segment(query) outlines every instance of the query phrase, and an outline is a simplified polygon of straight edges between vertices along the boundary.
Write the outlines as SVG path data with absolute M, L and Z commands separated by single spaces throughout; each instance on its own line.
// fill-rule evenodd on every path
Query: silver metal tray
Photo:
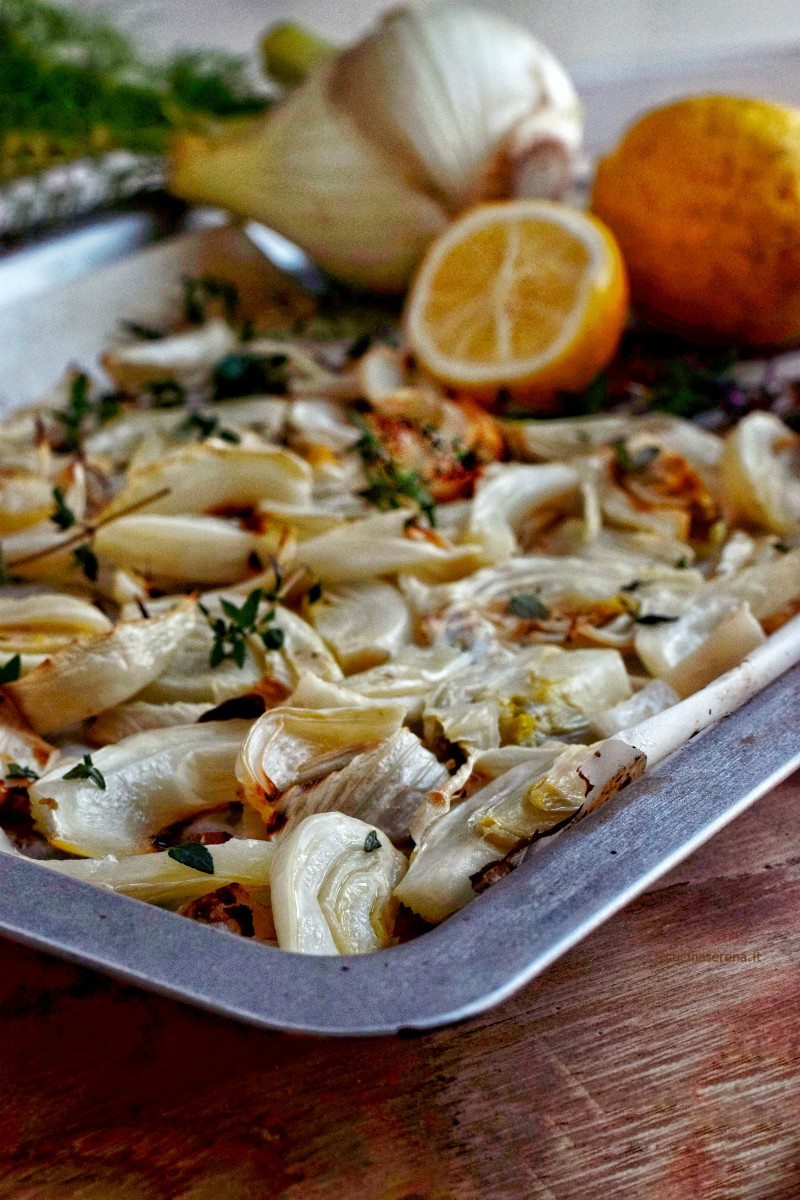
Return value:
M 295 955 L 236 938 L 140 902 L 73 881 L 22 858 L 0 855 L 0 934 L 106 972 L 118 978 L 255 1025 L 301 1033 L 360 1035 L 421 1031 L 475 1015 L 512 994 L 800 765 L 800 666 L 564 834 L 539 841 L 518 870 L 439 927 L 406 944 L 368 956 L 329 959 Z M 109 217 L 64 239 L 52 238 L 0 262 L 0 411 L 39 398 L 73 361 L 91 367 L 122 317 L 147 323 L 162 320 L 178 303 L 181 275 L 205 272 L 236 278 L 264 265 L 251 243 L 231 228 L 201 229 L 139 251 L 151 238 L 137 213 Z M 800 103 L 800 52 L 785 51 L 775 55 L 682 65 L 621 80 L 581 80 L 590 120 L 590 142 L 608 142 L 637 110 L 675 95 L 702 90 L 744 91 Z
M 410 942 L 366 956 L 316 957 L 289 953 L 223 934 L 167 911 L 60 876 L 31 861 L 0 854 L 0 932 L 29 945 L 102 970 L 118 978 L 252 1024 L 275 1030 L 345 1036 L 421 1031 L 468 1018 L 507 998 L 800 765 L 800 668 L 793 669 L 732 716 L 698 738 L 596 812 L 557 837 L 542 840 L 517 871 L 435 929 Z

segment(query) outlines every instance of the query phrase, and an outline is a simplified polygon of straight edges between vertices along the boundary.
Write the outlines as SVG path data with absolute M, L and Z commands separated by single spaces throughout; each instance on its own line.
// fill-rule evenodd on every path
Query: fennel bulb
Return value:
M 428 244 L 455 215 L 478 200 L 516 195 L 559 197 L 569 185 L 582 133 L 581 108 L 571 80 L 551 53 L 523 29 L 493 13 L 451 5 L 395 10 L 364 40 L 319 65 L 300 86 L 262 118 L 225 123 L 204 133 L 184 132 L 175 141 L 171 173 L 171 189 L 188 200 L 217 205 L 267 224 L 300 245 L 324 268 L 353 285 L 381 292 L 402 292 Z

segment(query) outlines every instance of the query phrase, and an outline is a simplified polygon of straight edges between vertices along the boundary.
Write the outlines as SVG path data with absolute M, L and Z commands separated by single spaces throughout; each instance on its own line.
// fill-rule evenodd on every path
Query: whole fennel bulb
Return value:
M 232 122 L 205 133 L 183 132 L 175 142 L 171 172 L 171 190 L 189 200 L 217 205 L 270 226 L 298 244 L 332 274 L 356 286 L 379 292 L 402 292 L 428 244 L 456 214 L 479 200 L 519 195 L 550 197 L 561 195 L 569 185 L 582 134 L 582 111 L 573 85 L 554 56 L 522 28 L 490 12 L 455 6 L 394 10 L 367 38 L 323 63 L 276 107 L 256 119 Z

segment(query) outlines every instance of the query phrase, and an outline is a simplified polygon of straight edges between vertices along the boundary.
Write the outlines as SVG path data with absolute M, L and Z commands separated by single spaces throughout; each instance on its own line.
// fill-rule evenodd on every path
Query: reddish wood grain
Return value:
M 407 1040 L 332 1042 L 259 1033 L 182 1007 L 5 943 L 0 946 L 0 1200 L 338 1200 L 505 1200 L 514 1196 L 543 1200 L 685 1200 L 697 1197 L 779 1200 L 800 1197 L 800 1021 L 800 776 L 767 798 L 503 1007 L 458 1028 Z M 663 961 L 666 956 L 755 953 L 761 959 L 724 963 Z

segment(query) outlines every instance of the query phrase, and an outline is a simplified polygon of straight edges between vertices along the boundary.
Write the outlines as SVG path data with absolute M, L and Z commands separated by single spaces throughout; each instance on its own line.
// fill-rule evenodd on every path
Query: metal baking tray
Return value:
M 559 835 L 539 841 L 516 871 L 443 924 L 413 941 L 368 956 L 335 958 L 295 955 L 228 935 L 149 905 L 69 879 L 24 858 L 0 855 L 0 934 L 100 970 L 122 980 L 270 1030 L 348 1036 L 422 1031 L 471 1017 L 511 995 L 800 765 L 800 667 L 794 668 L 733 715 L 700 736 L 596 812 Z M 291 304 L 292 288 L 240 231 L 178 216 L 174 228 L 196 228 L 142 249 L 151 238 L 137 213 L 111 214 L 0 261 L 0 412 L 40 398 L 72 363 L 92 367 L 122 318 L 157 324 L 178 310 L 182 276 L 207 272 L 281 293 Z M 589 81 L 582 90 L 605 142 L 640 108 L 683 91 L 738 89 L 799 102 L 798 52 L 717 64 L 625 81 Z

